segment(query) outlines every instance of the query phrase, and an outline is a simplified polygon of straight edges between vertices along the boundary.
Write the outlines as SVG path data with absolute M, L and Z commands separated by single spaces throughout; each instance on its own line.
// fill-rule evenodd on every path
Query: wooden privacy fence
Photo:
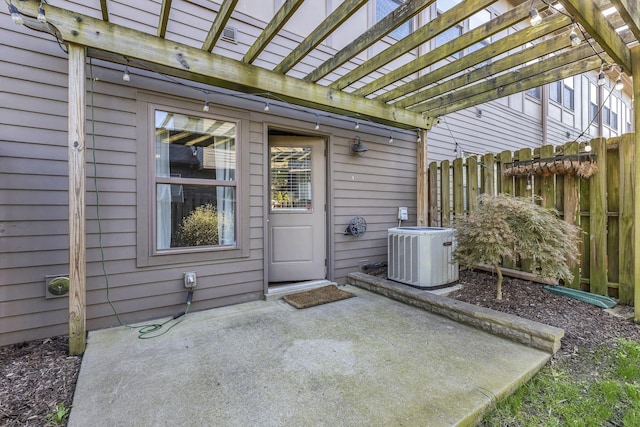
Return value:
M 634 252 L 633 243 L 633 196 L 634 134 L 626 134 L 615 138 L 595 138 L 590 141 L 591 151 L 586 151 L 585 143 L 572 142 L 558 147 L 548 145 L 532 150 L 528 148 L 513 152 L 505 151 L 498 154 L 489 154 L 429 164 L 428 175 L 429 225 L 450 227 L 453 217 L 468 214 L 478 207 L 478 195 L 503 193 L 521 197 L 529 197 L 546 208 L 555 208 L 564 220 L 579 225 L 582 230 L 581 261 L 573 267 L 574 281 L 565 286 L 619 298 L 622 303 L 633 304 L 634 296 L 633 268 Z M 532 260 L 519 259 L 515 262 L 504 260 L 503 267 L 532 272 Z

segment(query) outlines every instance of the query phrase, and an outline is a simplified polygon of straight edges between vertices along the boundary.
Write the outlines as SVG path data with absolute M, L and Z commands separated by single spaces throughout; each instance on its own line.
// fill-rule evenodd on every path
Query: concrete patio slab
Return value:
M 117 328 L 91 332 L 79 377 L 69 422 L 70 427 L 105 426 L 435 426 L 474 425 L 497 398 L 505 396 L 540 369 L 551 358 L 549 354 L 355 287 L 346 286 L 357 297 L 299 311 L 280 300 L 255 302 L 189 314 L 184 321 L 163 337 L 141 341 L 134 330 Z

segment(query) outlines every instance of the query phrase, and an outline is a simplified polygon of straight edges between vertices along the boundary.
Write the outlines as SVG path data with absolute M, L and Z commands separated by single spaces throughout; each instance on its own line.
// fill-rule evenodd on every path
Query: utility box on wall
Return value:
M 450 228 L 424 227 L 396 227 L 388 230 L 388 278 L 398 282 L 425 289 L 433 288 L 455 282 L 459 279 L 459 271 L 458 264 L 453 261 L 452 253 L 456 245 L 455 230 Z

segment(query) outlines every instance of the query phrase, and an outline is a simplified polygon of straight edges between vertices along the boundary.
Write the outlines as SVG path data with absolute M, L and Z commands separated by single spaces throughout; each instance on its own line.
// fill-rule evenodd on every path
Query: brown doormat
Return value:
M 349 292 L 339 289 L 334 284 L 307 291 L 289 295 L 283 297 L 284 301 L 297 308 L 301 309 L 328 303 L 345 299 L 355 296 L 355 295 Z

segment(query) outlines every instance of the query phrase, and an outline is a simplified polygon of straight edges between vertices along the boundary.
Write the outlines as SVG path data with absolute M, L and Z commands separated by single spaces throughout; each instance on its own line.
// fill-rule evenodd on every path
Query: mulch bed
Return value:
M 463 288 L 449 296 L 457 299 L 565 329 L 561 350 L 554 356 L 552 363 L 560 365 L 569 375 L 597 375 L 598 367 L 591 354 L 604 346 L 616 347 L 616 337 L 640 341 L 640 325 L 611 315 L 600 308 L 580 301 L 546 292 L 541 284 L 505 277 L 503 285 L 503 301 L 495 301 L 496 287 L 496 276 L 483 272 L 462 271 L 459 278 Z M 0 426 L 47 426 L 46 415 L 52 413 L 56 404 L 63 403 L 66 408 L 71 406 L 76 382 L 80 367 L 80 358 L 67 356 L 67 337 L 56 337 L 48 339 L 0 347 Z M 386 276 L 386 272 L 377 272 L 376 276 Z
M 71 357 L 67 356 L 68 340 L 65 336 L 0 347 L 0 426 L 48 426 L 45 415 L 53 413 L 56 405 L 62 403 L 68 409 L 71 405 L 81 362 L 80 357 Z M 66 425 L 66 421 L 59 425 Z

